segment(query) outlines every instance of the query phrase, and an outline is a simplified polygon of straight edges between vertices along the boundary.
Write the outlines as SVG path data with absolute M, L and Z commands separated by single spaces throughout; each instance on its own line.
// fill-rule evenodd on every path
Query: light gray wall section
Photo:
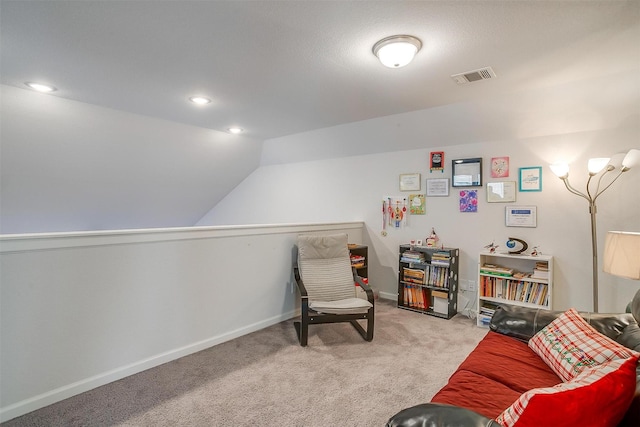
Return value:
M 640 81 L 634 73 L 622 73 L 623 80 L 579 81 L 520 95 L 525 102 L 489 100 L 483 103 L 452 106 L 330 128 L 265 142 L 263 164 L 197 223 L 203 225 L 349 220 L 364 220 L 367 230 L 366 242 L 371 246 L 370 283 L 381 292 L 391 294 L 396 292 L 398 245 L 413 239 L 424 238 L 434 226 L 445 245 L 461 248 L 460 279 L 476 281 L 478 252 L 493 241 L 502 246 L 509 236 L 521 238 L 556 258 L 554 308 L 591 310 L 591 245 L 588 206 L 586 200 L 570 194 L 547 166 L 563 159 L 571 164 L 571 183 L 584 192 L 587 177 L 586 162 L 590 157 L 606 157 L 640 147 Z M 518 167 L 542 166 L 543 191 L 531 193 L 518 192 L 516 204 L 538 206 L 537 228 L 505 227 L 505 204 L 487 203 L 484 187 L 479 192 L 478 213 L 459 213 L 457 193 L 452 189 L 449 198 L 427 198 L 426 215 L 410 217 L 406 228 L 388 230 L 387 238 L 382 236 L 381 202 L 384 197 L 408 195 L 399 191 L 398 176 L 403 173 L 422 173 L 422 194 L 426 178 L 451 177 L 451 159 L 477 157 L 484 158 L 484 183 L 490 180 L 489 159 L 498 156 L 510 156 L 510 176 L 504 180 L 518 181 Z M 600 259 L 607 230 L 640 231 L 640 164 L 623 176 L 598 199 L 597 223 Z M 622 311 L 637 289 L 636 283 L 603 273 L 600 268 L 600 311 Z M 428 173 L 429 151 L 445 151 L 445 173 Z M 602 85 L 601 97 L 595 97 L 582 89 L 593 84 Z
M 118 111 L 1 85 L 1 167 L 0 232 L 4 234 L 65 231 L 160 227 L 191 226 L 259 165 L 261 142 L 252 139 Z
M 98 386 L 291 318 L 300 309 L 292 272 L 297 234 L 302 233 L 322 234 L 347 233 L 351 242 L 362 242 L 362 223 L 195 228 L 16 236 L 3 236 L 0 240 L 0 358 L 2 362 L 0 373 L 0 420 L 6 420 Z

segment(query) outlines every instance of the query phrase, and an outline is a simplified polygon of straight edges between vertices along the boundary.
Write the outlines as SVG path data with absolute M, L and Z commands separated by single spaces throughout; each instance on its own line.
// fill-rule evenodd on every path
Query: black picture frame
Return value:
M 452 187 L 482 187 L 482 158 L 468 158 L 466 159 L 456 159 L 452 160 Z

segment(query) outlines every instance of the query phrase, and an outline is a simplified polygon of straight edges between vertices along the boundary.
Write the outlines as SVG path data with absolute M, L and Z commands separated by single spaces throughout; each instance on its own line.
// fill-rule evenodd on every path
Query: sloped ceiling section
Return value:
M 262 142 L 248 138 L 91 105 L 1 85 L 1 211 L 1 234 L 191 226 L 258 166 Z

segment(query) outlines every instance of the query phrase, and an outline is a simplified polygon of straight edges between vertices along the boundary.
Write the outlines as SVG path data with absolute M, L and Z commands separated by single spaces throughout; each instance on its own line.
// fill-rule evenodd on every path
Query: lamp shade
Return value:
M 550 165 L 550 168 L 554 174 L 561 178 L 564 178 L 568 176 L 569 171 L 569 167 L 567 163 L 556 163 Z
M 640 280 L 640 232 L 631 232 L 611 231 L 607 233 L 605 244 L 603 264 L 603 270 L 608 273 L 619 276 L 635 280 Z
M 588 170 L 590 174 L 596 174 L 602 170 L 608 163 L 610 159 L 611 158 L 592 158 L 588 160 Z

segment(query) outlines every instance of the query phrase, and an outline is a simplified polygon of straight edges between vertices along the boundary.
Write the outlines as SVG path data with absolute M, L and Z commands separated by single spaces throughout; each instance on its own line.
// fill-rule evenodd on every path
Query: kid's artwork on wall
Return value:
M 509 157 L 493 157 L 491 160 L 491 178 L 498 178 L 509 177 Z
M 383 235 L 385 235 L 386 230 L 393 228 L 401 228 L 402 226 L 406 226 L 408 214 L 408 199 L 405 197 L 393 197 L 385 196 L 382 201 L 382 223 Z
M 478 201 L 477 197 L 478 193 L 477 190 L 461 190 L 459 193 L 459 208 L 460 212 L 477 212 Z
M 409 210 L 411 215 L 424 215 L 426 211 L 425 206 L 425 194 L 411 194 L 409 197 L 410 202 L 410 206 Z
M 430 173 L 433 173 L 435 171 L 439 171 L 444 174 L 444 154 L 443 150 L 438 152 L 431 152 L 430 155 Z

